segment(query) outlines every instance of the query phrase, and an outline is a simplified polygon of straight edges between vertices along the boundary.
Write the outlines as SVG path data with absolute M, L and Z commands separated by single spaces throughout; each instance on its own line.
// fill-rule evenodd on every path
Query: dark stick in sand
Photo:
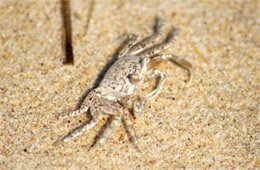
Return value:
M 73 64 L 74 60 L 73 59 L 73 55 L 72 38 L 72 28 L 71 24 L 70 7 L 70 1 L 68 0 L 61 0 L 61 12 L 63 20 L 63 50 L 65 55 L 64 64 Z

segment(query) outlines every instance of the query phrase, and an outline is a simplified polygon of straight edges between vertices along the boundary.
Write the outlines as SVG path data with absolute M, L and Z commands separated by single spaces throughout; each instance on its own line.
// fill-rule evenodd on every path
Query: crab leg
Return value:
M 138 144 L 139 142 L 138 143 L 138 138 L 137 138 L 135 130 L 133 126 L 133 122 L 130 117 L 130 114 L 128 114 L 124 116 L 125 119 L 124 120 L 128 127 L 127 130 L 129 134 L 131 139 L 134 144 Z
M 120 124 L 122 116 L 122 113 L 121 113 L 117 115 L 112 115 L 113 117 L 111 123 L 109 125 L 104 131 L 100 137 L 97 142 L 101 144 L 103 144 L 106 140 L 108 137 L 112 132 L 115 128 L 116 127 Z
M 156 69 L 155 69 L 149 74 L 154 74 L 156 76 L 160 78 L 158 84 L 157 82 L 157 87 L 151 92 L 146 95 L 145 98 L 146 98 L 150 99 L 155 97 L 160 93 L 164 86 L 166 79 L 166 73 Z
M 92 128 L 97 124 L 97 120 L 95 119 L 91 120 L 91 121 L 80 126 L 75 129 L 70 133 L 61 139 L 57 140 L 54 144 L 54 145 L 64 142 L 68 142 L 81 135 L 86 131 Z
M 126 39 L 125 43 L 118 53 L 118 58 L 120 58 L 126 55 L 131 47 L 135 45 L 137 41 L 137 37 L 138 39 L 137 35 L 133 34 L 131 34 L 127 36 L 127 41 Z
M 166 49 L 175 42 L 177 38 L 179 35 L 179 30 L 177 29 L 172 29 L 172 30 L 168 36 L 167 40 L 165 40 L 167 41 L 162 43 L 157 46 L 153 47 L 138 54 L 136 54 L 144 58 L 146 57 L 150 57 L 155 55 Z
M 123 106 L 124 107 L 132 110 L 135 116 L 137 116 L 137 117 L 141 115 L 144 111 L 146 106 L 147 100 L 145 97 L 137 96 L 139 95 L 135 96 L 137 95 L 133 95 L 122 99 L 121 101 L 120 99 L 120 102 Z
M 78 110 L 73 111 L 65 114 L 58 115 L 59 120 L 61 118 L 68 118 L 77 116 L 87 112 L 89 108 L 88 106 L 85 106 L 83 107 Z
M 159 63 L 166 60 L 170 60 L 176 63 L 183 68 L 187 70 L 189 75 L 188 74 L 189 78 L 188 81 L 192 80 L 191 79 L 191 73 L 192 65 L 187 61 L 183 58 L 181 58 L 175 55 L 169 54 L 164 54 L 160 55 L 156 55 L 155 57 L 151 58 L 151 63 L 155 62 L 159 62 Z
M 77 116 L 87 112 L 92 101 L 95 97 L 96 93 L 98 89 L 95 89 L 89 93 L 85 100 L 82 104 L 81 108 L 78 110 L 77 110 L 64 114 L 59 115 L 56 117 L 61 118 L 68 118 Z
M 165 26 L 164 23 L 165 23 L 163 19 L 158 17 L 157 19 L 156 17 L 156 22 L 154 28 L 154 34 L 151 36 L 138 43 L 131 48 L 128 53 L 130 55 L 135 55 L 141 52 L 145 49 L 149 48 L 149 47 L 153 46 L 160 37 L 164 31 Z

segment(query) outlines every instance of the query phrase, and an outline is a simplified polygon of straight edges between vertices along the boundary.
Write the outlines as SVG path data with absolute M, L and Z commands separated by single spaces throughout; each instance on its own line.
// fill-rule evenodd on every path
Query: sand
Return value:
M 74 65 L 63 65 L 62 36 L 62 21 L 60 9 L 60 1 L 42 0 L 0 0 L 0 169 L 152 169 L 194 168 L 213 169 L 221 168 L 226 169 L 260 169 L 260 114 L 259 109 L 260 93 L 260 18 L 260 0 L 216 1 L 201 1 L 197 0 L 187 1 L 160 0 L 124 1 L 119 0 L 109 1 L 103 0 L 95 1 L 92 14 L 89 15 L 91 1 L 79 0 L 71 0 L 71 15 L 73 34 Z M 89 119 L 86 115 L 69 119 L 57 120 L 56 115 L 62 112 L 75 109 L 84 93 L 93 86 L 103 68 L 110 62 L 121 43 L 120 36 L 127 33 L 137 33 L 141 39 L 151 34 L 155 16 L 165 17 L 167 32 L 174 26 L 181 29 L 181 33 L 175 44 L 163 53 L 173 54 L 183 57 L 193 65 L 193 79 L 190 86 L 186 86 L 187 72 L 178 66 L 168 63 L 157 68 L 167 73 L 167 83 L 159 96 L 149 102 L 144 114 L 133 121 L 139 140 L 140 153 L 131 142 L 122 124 L 113 132 L 105 144 L 91 147 L 93 141 L 106 121 L 106 117 L 94 128 L 72 142 L 53 146 L 56 140 Z

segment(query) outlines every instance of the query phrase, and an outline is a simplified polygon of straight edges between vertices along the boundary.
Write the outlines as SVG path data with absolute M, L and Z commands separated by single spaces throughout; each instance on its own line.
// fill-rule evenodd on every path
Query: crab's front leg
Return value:
M 166 78 L 166 73 L 156 69 L 149 71 L 147 75 L 147 76 L 152 77 L 155 75 L 155 76 L 159 78 L 159 80 L 155 89 L 146 95 L 145 98 L 150 99 L 155 97 L 160 93 L 163 88 L 165 84 Z
M 135 95 L 129 96 L 120 100 L 120 104 L 121 102 L 123 106 L 133 111 L 134 116 L 139 117 L 144 111 L 146 106 L 147 100 L 155 97 L 160 93 L 163 88 L 165 84 L 166 78 L 166 73 L 156 69 L 153 70 L 151 70 L 146 73 L 146 76 L 153 77 L 155 76 L 160 79 L 159 80 L 156 86 L 156 88 L 149 93 L 144 96 L 146 97 L 142 97 L 138 95 Z
M 159 78 L 159 80 L 156 86 L 156 88 L 149 93 L 144 96 L 146 97 L 142 97 L 138 95 L 133 94 L 135 95 L 128 96 L 120 100 L 120 103 L 125 107 L 131 110 L 136 117 L 140 116 L 144 111 L 146 106 L 147 100 L 155 97 L 160 93 L 164 86 L 166 79 L 166 73 L 156 69 L 152 69 L 154 70 L 150 70 L 144 75 L 150 77 L 154 77 Z M 133 80 L 136 80 L 137 88 L 141 88 L 139 87 L 144 83 L 139 81 L 141 80 L 134 77 L 132 77 L 131 82 L 134 83 L 136 82 Z M 143 81 L 143 77 L 142 80 L 140 81 Z
M 131 110 L 134 115 L 135 116 L 137 117 L 141 115 L 144 111 L 146 107 L 147 99 L 144 97 L 142 97 L 137 95 L 133 96 L 134 95 L 130 96 L 129 96 L 120 100 L 120 102 L 124 107 L 129 109 L 130 110 Z

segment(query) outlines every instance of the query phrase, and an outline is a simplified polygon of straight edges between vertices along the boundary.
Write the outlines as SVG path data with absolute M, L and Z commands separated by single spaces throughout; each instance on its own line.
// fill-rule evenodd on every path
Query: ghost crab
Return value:
M 120 124 L 124 112 L 128 112 L 128 116 L 124 116 L 130 123 L 129 128 L 129 132 L 134 143 L 138 142 L 129 114 L 129 108 L 133 110 L 135 116 L 142 114 L 146 103 L 146 100 L 157 96 L 163 88 L 166 78 L 166 74 L 160 70 L 154 69 L 150 69 L 150 66 L 154 63 L 159 63 L 166 60 L 171 60 L 187 70 L 190 74 L 191 64 L 185 60 L 174 55 L 168 54 L 158 54 L 174 43 L 179 34 L 179 30 L 174 28 L 170 32 L 164 42 L 156 45 L 156 42 L 164 31 L 164 21 L 160 18 L 157 17 L 153 35 L 137 43 L 137 36 L 134 34 L 128 36 L 124 45 L 118 53 L 118 58 L 113 65 L 109 68 L 99 86 L 91 91 L 86 97 L 79 110 L 73 111 L 66 114 L 59 115 L 59 118 L 65 118 L 77 116 L 87 112 L 89 109 L 93 119 L 91 121 L 80 126 L 70 133 L 54 143 L 67 142 L 72 140 L 76 137 L 81 135 L 86 131 L 94 127 L 102 116 L 103 115 L 108 115 L 112 116 L 112 121 L 97 141 L 99 143 L 103 143 L 116 126 Z M 156 76 L 159 80 L 155 89 L 143 97 L 137 95 L 136 93 L 138 89 L 140 89 L 144 81 L 145 76 L 149 75 Z

